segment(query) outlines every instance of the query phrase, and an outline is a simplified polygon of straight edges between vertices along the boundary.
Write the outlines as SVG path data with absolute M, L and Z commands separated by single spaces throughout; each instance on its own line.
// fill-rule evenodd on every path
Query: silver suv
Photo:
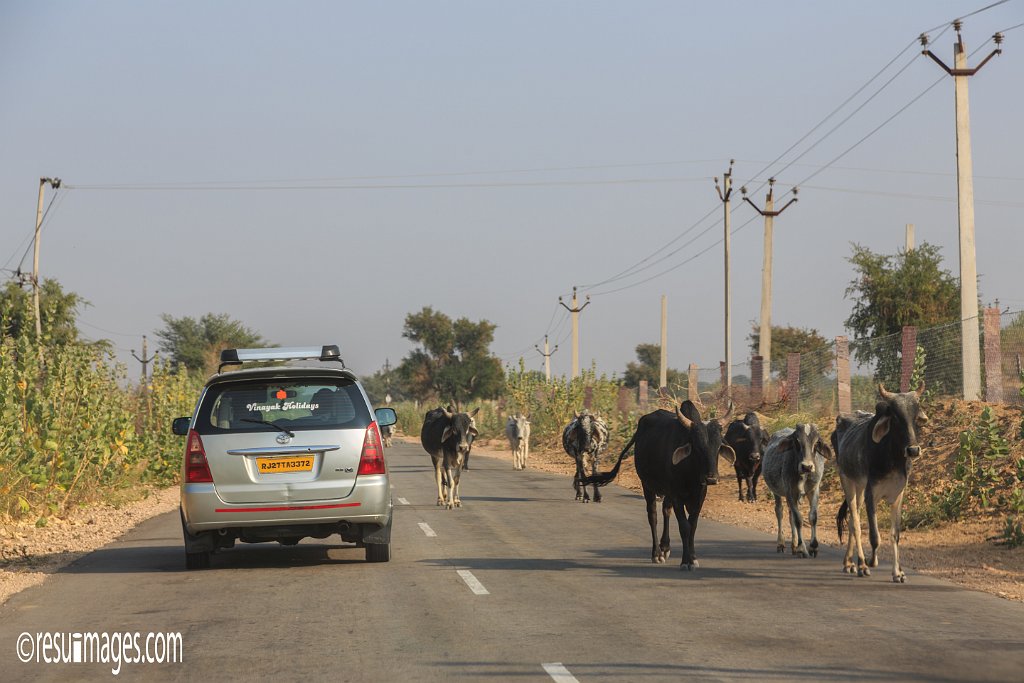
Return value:
M 338 533 L 343 540 L 365 548 L 367 562 L 389 562 L 392 518 L 392 497 L 380 428 L 397 422 L 392 408 L 372 409 L 362 386 L 341 361 L 337 345 L 305 348 L 233 349 L 222 351 L 219 371 L 206 384 L 192 416 L 174 419 L 173 433 L 187 437 L 182 472 L 180 509 L 187 569 L 207 568 L 214 550 L 233 547 L 236 540 L 249 543 L 273 541 L 292 546 L 307 537 L 322 538 Z M 274 366 L 219 372 L 227 365 L 242 365 L 252 362 L 310 360 L 324 361 L 315 367 Z

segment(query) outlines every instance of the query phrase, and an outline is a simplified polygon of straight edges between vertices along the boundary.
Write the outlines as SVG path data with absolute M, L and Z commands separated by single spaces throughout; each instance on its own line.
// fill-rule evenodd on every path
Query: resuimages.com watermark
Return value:
M 183 663 L 183 641 L 180 632 L 152 633 L 127 632 L 24 632 L 19 635 L 16 645 L 17 656 L 23 663 L 60 664 L 105 664 L 111 666 L 111 673 L 116 676 L 120 673 L 123 665 L 148 664 Z

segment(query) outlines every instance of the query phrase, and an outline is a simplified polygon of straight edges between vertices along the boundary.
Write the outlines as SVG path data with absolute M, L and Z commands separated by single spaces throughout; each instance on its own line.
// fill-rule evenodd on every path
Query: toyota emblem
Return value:
M 282 432 L 276 436 L 276 441 L 280 444 L 287 444 L 292 438 L 286 433 Z

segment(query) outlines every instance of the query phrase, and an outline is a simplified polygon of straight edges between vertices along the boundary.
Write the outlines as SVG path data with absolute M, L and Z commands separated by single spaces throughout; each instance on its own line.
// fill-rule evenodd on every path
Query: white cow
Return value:
M 526 470 L 529 451 L 530 423 L 526 417 L 518 414 L 508 418 L 505 430 L 506 435 L 510 443 L 513 457 L 513 470 Z

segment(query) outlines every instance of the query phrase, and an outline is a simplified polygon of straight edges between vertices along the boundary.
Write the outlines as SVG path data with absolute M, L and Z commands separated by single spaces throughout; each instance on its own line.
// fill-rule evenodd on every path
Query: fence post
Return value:
M 722 392 L 727 395 L 730 386 L 729 379 L 729 369 L 725 361 L 720 361 L 720 373 Z
M 691 363 L 688 369 L 688 399 L 696 404 L 699 400 L 699 378 L 698 365 Z
M 638 391 L 638 404 L 641 412 L 646 414 L 648 407 L 648 384 L 647 380 L 640 380 Z
M 630 391 L 628 387 L 620 387 L 618 393 L 617 406 L 619 413 L 625 415 L 629 412 L 628 409 L 629 397 Z
M 998 308 L 985 308 L 984 313 L 984 355 L 985 377 L 985 400 L 992 403 L 1001 403 L 1003 399 L 1003 388 L 1001 342 L 1001 316 Z
M 835 340 L 836 356 L 838 407 L 840 413 L 852 413 L 852 404 L 849 351 L 849 345 L 847 336 L 837 336 Z
M 801 353 L 789 353 L 787 356 L 787 385 L 789 396 L 788 404 L 790 409 L 795 412 L 799 411 L 800 400 L 800 379 Z
M 902 329 L 901 361 L 900 392 L 907 392 L 911 390 L 910 386 L 917 346 L 916 342 L 917 330 L 916 326 L 904 326 Z
M 755 406 L 759 406 L 764 402 L 765 398 L 763 394 L 763 356 L 756 355 L 751 358 L 751 378 L 750 401 Z

